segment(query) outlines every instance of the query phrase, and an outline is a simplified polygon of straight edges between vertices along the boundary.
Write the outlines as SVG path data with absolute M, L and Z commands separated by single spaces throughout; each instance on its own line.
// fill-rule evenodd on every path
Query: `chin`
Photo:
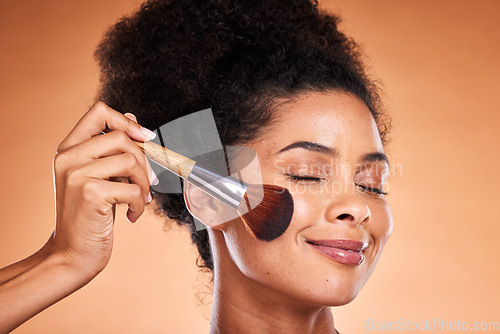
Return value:
M 319 304 L 321 305 L 334 307 L 335 306 L 340 306 L 345 305 L 351 302 L 355 299 L 358 294 L 359 291 L 354 291 L 347 289 L 344 291 L 336 292 L 332 294 L 325 294 L 325 297 L 330 297 L 328 298 L 321 298 L 323 302 Z
M 338 295 L 327 303 L 325 306 L 329 306 L 333 307 L 336 306 L 342 306 L 347 304 L 351 302 L 355 299 L 358 294 L 359 293 L 355 293 L 349 294 L 348 293 L 346 294 Z
M 336 284 L 328 284 L 330 282 L 325 282 L 326 284 L 315 284 L 312 290 L 302 292 L 300 296 L 294 296 L 299 298 L 303 304 L 332 307 L 345 305 L 353 301 L 357 296 L 362 288 L 363 284 L 358 284 L 354 282 L 339 282 Z
M 321 290 L 323 291 L 318 290 L 318 294 L 315 299 L 318 305 L 327 306 L 340 306 L 348 304 L 354 300 L 358 295 L 363 285 L 353 284 L 344 284 L 340 283 L 335 286 L 330 285 Z

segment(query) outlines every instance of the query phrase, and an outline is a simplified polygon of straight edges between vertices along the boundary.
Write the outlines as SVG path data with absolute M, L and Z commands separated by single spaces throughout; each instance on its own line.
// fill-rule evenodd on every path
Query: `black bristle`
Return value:
M 241 214 L 242 219 L 250 233 L 260 240 L 267 241 L 271 241 L 277 238 L 283 234 L 289 226 L 293 213 L 293 200 L 289 191 L 285 188 L 274 185 L 250 185 L 247 190 L 244 200 L 237 211 Z

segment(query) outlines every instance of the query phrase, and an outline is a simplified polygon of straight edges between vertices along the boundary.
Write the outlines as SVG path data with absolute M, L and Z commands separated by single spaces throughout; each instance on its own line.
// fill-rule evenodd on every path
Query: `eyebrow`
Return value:
M 378 161 L 387 163 L 389 166 L 389 161 L 387 156 L 383 153 L 379 152 L 372 152 L 374 153 L 369 153 L 362 156 L 360 160 L 360 161 L 365 162 L 378 162 Z
M 318 143 L 306 141 L 299 141 L 291 144 L 279 150 L 276 154 L 279 154 L 286 151 L 296 148 L 302 148 L 310 151 L 317 152 L 327 155 L 334 156 L 338 154 L 337 150 L 335 149 Z M 362 162 L 376 162 L 380 161 L 389 164 L 388 158 L 384 153 L 380 152 L 371 152 L 373 153 L 368 153 L 362 156 L 360 160 Z
M 302 148 L 311 151 L 317 152 L 328 155 L 333 156 L 334 156 L 338 153 L 335 149 L 325 146 L 321 144 L 307 141 L 299 141 L 291 144 L 279 150 L 277 154 L 283 153 L 282 152 L 296 148 Z

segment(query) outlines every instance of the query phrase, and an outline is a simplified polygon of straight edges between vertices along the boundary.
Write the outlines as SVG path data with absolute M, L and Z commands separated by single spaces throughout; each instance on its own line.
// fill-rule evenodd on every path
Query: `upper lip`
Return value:
M 361 241 L 352 240 L 348 239 L 326 239 L 318 240 L 306 239 L 305 241 L 309 243 L 314 245 L 321 246 L 336 248 L 352 251 L 361 252 L 367 248 L 368 244 Z

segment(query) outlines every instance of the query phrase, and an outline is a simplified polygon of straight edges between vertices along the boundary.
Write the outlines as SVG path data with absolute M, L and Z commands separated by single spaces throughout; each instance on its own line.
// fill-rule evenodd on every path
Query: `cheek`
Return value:
M 230 255 L 231 259 L 238 268 L 246 277 L 262 282 L 269 282 L 270 276 L 274 276 L 274 272 L 284 268 L 277 268 L 277 264 L 290 262 L 289 256 L 293 254 L 293 249 L 290 249 L 289 239 L 287 235 L 288 231 L 278 238 L 269 242 L 261 241 L 256 239 L 240 224 L 241 227 L 236 227 L 230 231 L 226 231 L 224 235 L 228 251 Z M 287 275 L 286 270 L 282 275 Z
M 371 231 L 370 232 L 375 242 L 375 248 L 378 254 L 375 255 L 379 256 L 384 247 L 392 232 L 393 227 L 393 223 L 392 214 L 389 207 L 386 202 L 381 205 L 377 205 L 371 208 L 372 214 L 372 223 L 368 225 Z
M 289 229 L 295 230 L 295 233 L 297 233 L 302 229 L 315 225 L 319 221 L 322 210 L 322 204 L 320 199 L 315 195 L 309 192 L 303 191 L 303 192 L 291 190 L 292 195 L 294 204 L 294 211 L 291 223 Z
M 297 268 L 294 268 L 294 264 L 299 256 L 298 249 L 300 234 L 302 230 L 315 224 L 319 219 L 318 215 L 321 214 L 321 204 L 316 193 L 312 192 L 310 187 L 291 184 L 282 179 L 276 180 L 273 173 L 263 173 L 263 183 L 279 185 L 288 189 L 293 197 L 294 209 L 292 219 L 289 226 L 283 235 L 276 239 L 270 242 L 266 242 L 255 239 L 245 228 L 242 222 L 235 223 L 231 223 L 230 227 L 224 232 L 226 243 L 230 256 L 241 272 L 246 276 L 258 280 L 265 278 L 268 282 L 273 279 L 273 273 L 279 268 L 281 280 L 287 277 L 293 277 Z
M 313 225 L 320 219 L 316 216 L 321 213 L 319 206 L 321 205 L 318 200 L 312 200 L 311 195 L 306 192 L 300 193 L 291 191 L 294 202 L 294 211 L 290 225 L 283 235 L 273 241 L 267 242 L 258 240 L 251 236 L 244 226 L 242 222 L 236 223 L 231 223 L 231 227 L 226 230 L 224 234 L 227 247 L 232 260 L 244 275 L 259 281 L 265 279 L 268 284 L 276 278 L 276 271 L 279 271 L 279 280 L 294 279 L 296 274 L 299 270 L 296 269 L 297 260 L 301 258 L 299 243 L 304 242 L 300 239 L 301 231 Z
M 380 227 L 379 231 L 381 240 L 385 243 L 389 238 L 392 233 L 393 225 L 393 220 L 391 211 L 389 206 L 386 202 L 385 204 L 381 209 L 379 215 L 380 213 L 381 218 L 380 218 L 383 222 Z

